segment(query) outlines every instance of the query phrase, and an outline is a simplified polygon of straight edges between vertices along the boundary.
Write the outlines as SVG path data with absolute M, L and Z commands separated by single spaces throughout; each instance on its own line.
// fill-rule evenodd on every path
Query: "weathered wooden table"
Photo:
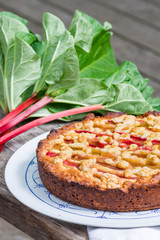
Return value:
M 159 0 L 112 0 L 114 1 L 106 0 L 32 0 L 0 0 L 0 10 L 11 11 L 28 19 L 30 23 L 30 28 L 38 33 L 43 34 L 41 23 L 42 13 L 48 11 L 60 17 L 66 25 L 68 27 L 71 21 L 75 9 L 79 9 L 98 19 L 98 20 L 102 22 L 106 20 L 110 22 L 113 26 L 114 35 L 112 38 L 112 44 L 115 50 L 116 57 L 119 63 L 125 60 L 129 60 L 135 62 L 142 74 L 151 79 L 150 84 L 155 88 L 155 95 L 160 96 L 160 10 L 160 4 Z M 20 203 L 11 195 L 6 186 L 4 180 L 4 172 L 5 166 L 12 153 L 14 152 L 23 144 L 34 137 L 54 127 L 54 128 L 59 126 L 63 123 L 57 122 L 38 127 L 23 134 L 8 142 L 0 156 L 0 216 L 32 237 L 39 240 L 43 239 L 68 240 L 88 239 L 86 227 L 81 225 L 71 224 L 49 218 L 31 210 Z M 0 116 L 2 118 L 2 113 Z

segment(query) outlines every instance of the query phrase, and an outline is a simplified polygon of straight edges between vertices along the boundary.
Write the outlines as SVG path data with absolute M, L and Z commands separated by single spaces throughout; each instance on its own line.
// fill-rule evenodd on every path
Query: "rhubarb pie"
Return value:
M 133 211 L 160 208 L 160 113 L 156 112 L 149 112 L 140 116 L 128 115 L 124 113 L 109 113 L 101 117 L 96 117 L 90 113 L 83 121 L 70 124 L 58 130 L 52 130 L 45 140 L 40 141 L 37 150 L 38 167 L 40 176 L 45 187 L 53 194 L 61 199 L 80 206 L 90 208 L 109 211 Z

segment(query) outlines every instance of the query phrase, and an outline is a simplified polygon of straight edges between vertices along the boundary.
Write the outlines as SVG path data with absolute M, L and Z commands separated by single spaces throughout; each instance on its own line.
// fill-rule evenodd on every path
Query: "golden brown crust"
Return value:
M 64 166 L 64 160 L 62 155 L 63 162 L 60 160 L 60 156 L 51 157 L 46 154 L 50 149 L 53 150 L 53 145 L 56 146 L 55 141 L 60 141 L 60 136 L 67 136 L 67 133 L 77 129 L 78 123 L 71 123 L 58 130 L 52 130 L 45 140 L 40 141 L 37 150 L 38 167 L 41 179 L 45 186 L 50 192 L 64 200 L 84 207 L 110 211 L 133 211 L 152 209 L 160 207 L 160 185 L 160 168 L 158 164 L 156 172 L 154 167 L 153 167 L 151 175 L 146 175 L 138 177 L 127 177 L 124 175 L 114 177 L 110 172 L 109 174 L 112 179 L 111 185 L 104 185 L 107 181 L 100 181 L 103 177 L 103 176 L 99 179 L 94 176 L 90 172 L 86 171 L 84 166 L 76 167 L 77 161 L 73 162 L 71 166 Z M 94 114 L 90 114 L 82 121 L 82 125 L 87 125 L 91 121 L 100 121 L 104 119 L 117 119 L 124 115 L 129 116 L 125 113 L 109 113 L 101 117 L 95 117 Z M 160 113 L 153 111 L 155 112 L 150 112 L 138 117 L 138 119 L 142 119 L 152 115 L 156 117 L 160 115 Z M 117 171 L 117 167 L 111 166 L 114 175 L 114 170 Z M 108 182 L 108 176 L 102 173 L 106 177 Z M 118 178 L 120 184 L 116 183 Z M 62 148 L 66 148 L 64 144 Z

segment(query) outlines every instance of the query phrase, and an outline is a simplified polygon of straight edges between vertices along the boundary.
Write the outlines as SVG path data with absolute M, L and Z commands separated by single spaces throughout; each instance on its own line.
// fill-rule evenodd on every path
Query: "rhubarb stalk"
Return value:
M 29 108 L 27 109 L 23 112 L 17 116 L 9 122 L 4 125 L 0 128 L 0 135 L 2 134 L 11 128 L 15 126 L 19 123 L 21 122 L 29 116 L 40 109 L 44 106 L 53 101 L 53 98 L 51 98 L 47 96 L 44 97 Z
M 21 104 L 16 108 L 9 113 L 1 120 L 0 121 L 0 128 L 2 127 L 11 120 L 24 110 L 28 107 L 30 106 L 38 100 L 38 99 L 35 95 L 37 94 L 33 94 L 33 95 Z
M 87 112 L 103 109 L 104 108 L 103 105 L 99 104 L 100 105 L 93 105 L 85 107 L 76 108 L 52 114 L 48 116 L 43 117 L 32 121 L 20 127 L 5 135 L 0 138 L 0 145 L 1 145 L 13 138 L 22 133 L 32 128 L 48 122 L 64 117 L 68 116 L 82 113 Z

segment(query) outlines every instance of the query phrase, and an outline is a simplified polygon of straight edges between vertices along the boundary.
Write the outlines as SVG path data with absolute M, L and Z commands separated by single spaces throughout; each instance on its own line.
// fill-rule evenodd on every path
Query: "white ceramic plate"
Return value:
M 109 212 L 101 211 L 90 209 L 80 207 L 63 201 L 48 192 L 48 191 L 43 185 L 39 176 L 38 171 L 37 162 L 35 152 L 37 144 L 41 139 L 45 138 L 48 133 L 45 133 L 33 139 L 25 144 L 15 152 L 8 162 L 5 171 L 5 177 L 6 183 L 11 193 L 21 202 L 32 209 L 53 218 L 59 219 L 65 221 L 79 224 L 86 225 L 101 227 L 123 228 L 138 227 L 153 226 L 160 225 L 160 209 L 152 210 L 148 211 L 132 212 L 125 212 L 121 213 L 115 212 Z

